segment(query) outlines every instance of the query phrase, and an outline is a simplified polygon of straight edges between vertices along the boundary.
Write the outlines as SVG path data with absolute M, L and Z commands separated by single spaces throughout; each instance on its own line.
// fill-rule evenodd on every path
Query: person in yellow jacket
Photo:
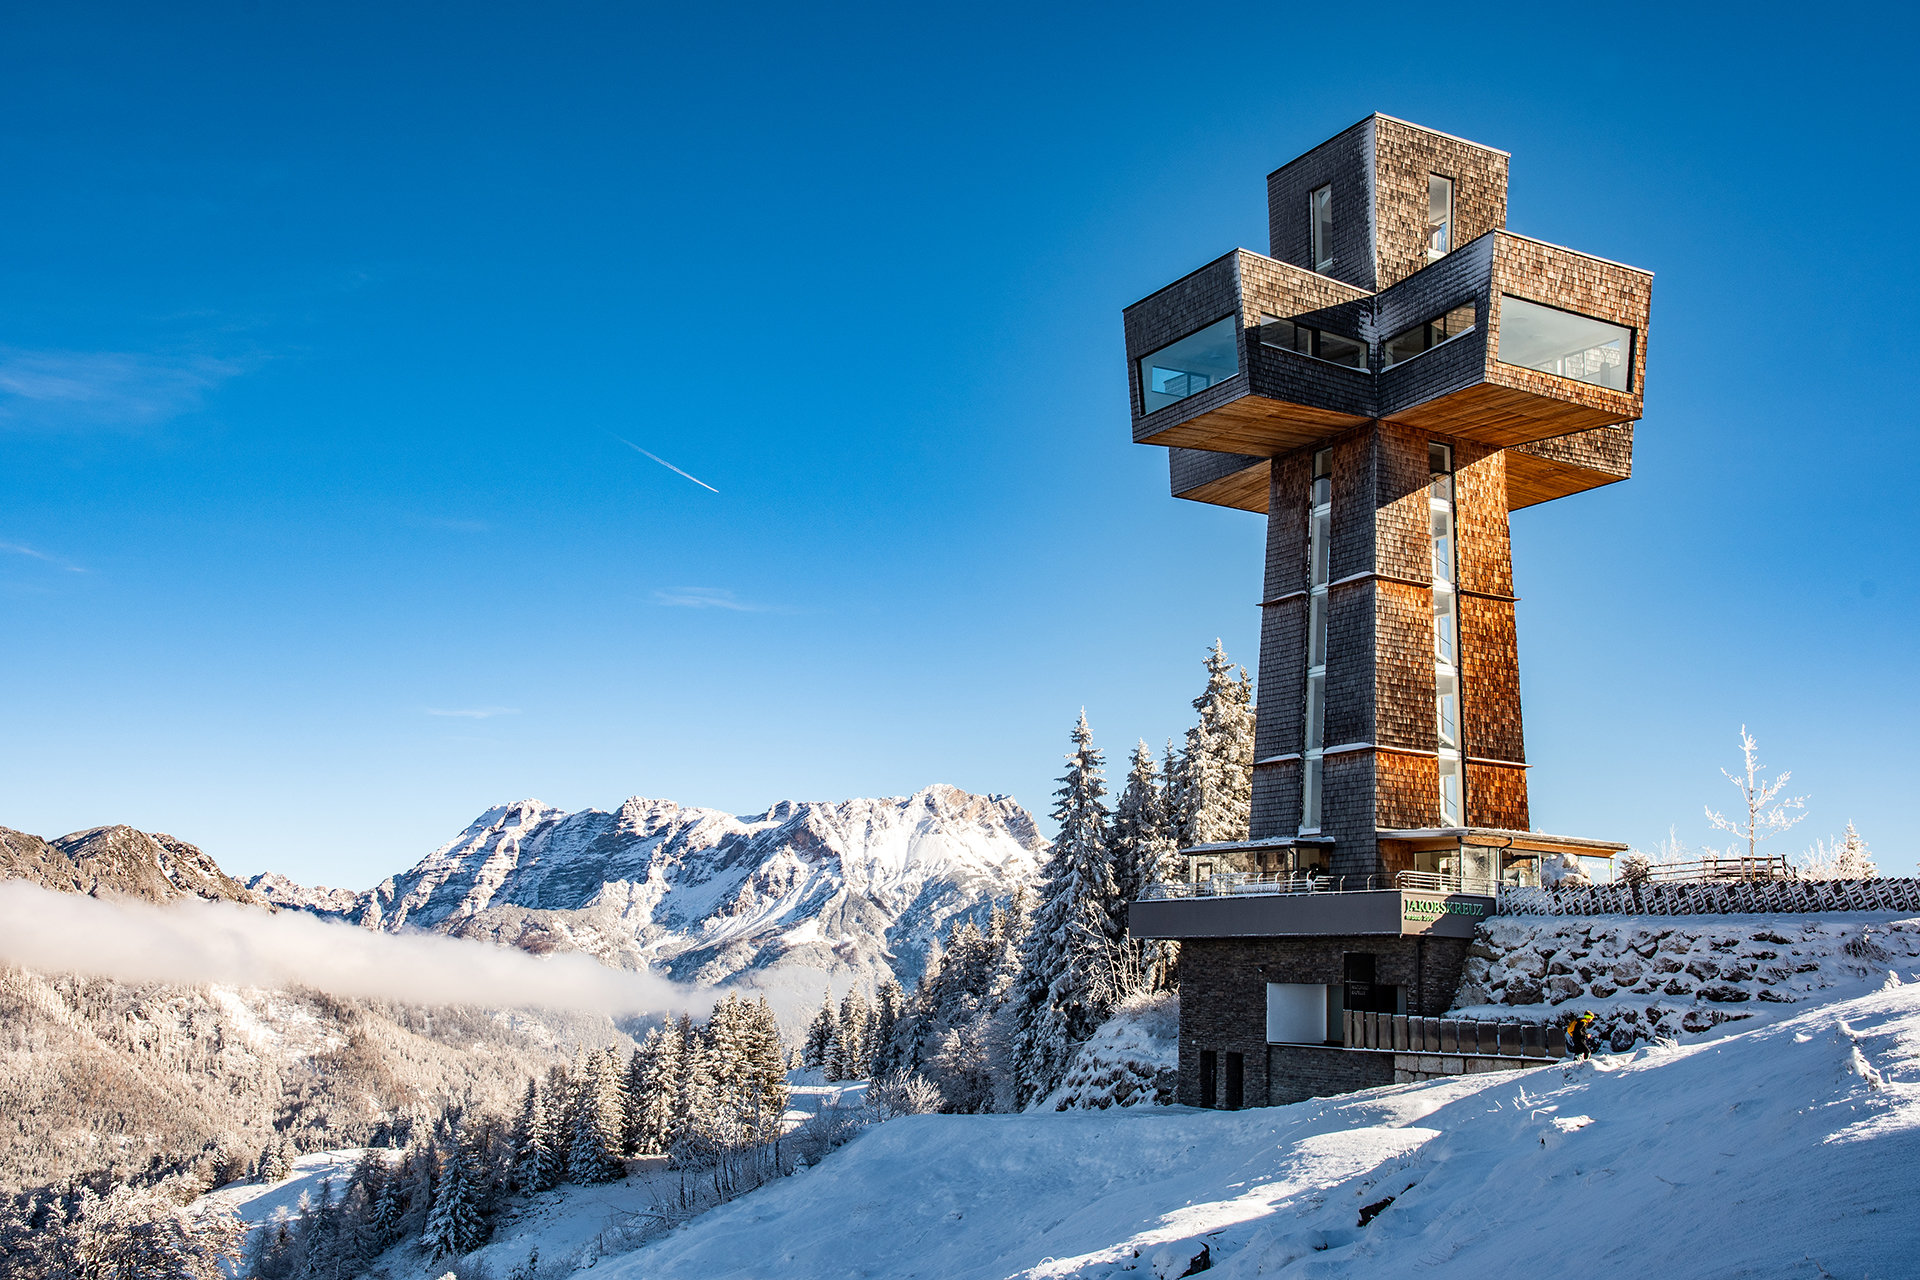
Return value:
M 1565 1027 L 1565 1032 L 1569 1056 L 1576 1054 L 1583 1059 L 1588 1058 L 1595 1046 L 1592 1031 L 1595 1015 L 1589 1011 L 1574 1015 Z

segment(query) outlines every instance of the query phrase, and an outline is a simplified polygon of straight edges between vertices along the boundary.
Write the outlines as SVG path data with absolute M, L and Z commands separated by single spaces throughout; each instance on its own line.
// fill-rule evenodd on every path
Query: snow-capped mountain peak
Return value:
M 1010 798 L 935 784 L 908 796 L 827 802 L 780 800 L 760 814 L 738 815 L 634 795 L 612 810 L 588 809 L 570 813 L 530 799 L 491 808 L 415 866 L 358 896 L 353 907 L 265 876 L 255 886 L 276 902 L 391 930 L 409 926 L 484 938 L 536 950 L 581 949 L 616 964 L 660 966 L 677 979 L 714 983 L 743 980 L 767 990 L 788 1011 L 817 1001 L 821 987 L 872 983 L 890 971 L 909 984 L 917 976 L 929 944 L 961 915 L 981 915 L 1035 877 L 1046 847 L 1029 814 Z

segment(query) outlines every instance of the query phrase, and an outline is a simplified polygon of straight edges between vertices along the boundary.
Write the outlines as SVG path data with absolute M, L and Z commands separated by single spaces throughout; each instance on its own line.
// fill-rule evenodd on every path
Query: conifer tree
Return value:
M 848 1080 L 865 1078 L 870 1061 L 869 1039 L 871 1010 L 858 987 L 849 990 L 843 999 L 839 1012 L 834 1068 L 829 1074 L 830 1079 Z
M 614 1181 L 625 1174 L 617 1156 L 622 1139 L 622 1122 L 620 1097 L 615 1069 L 604 1054 L 591 1053 L 586 1056 L 574 1106 L 573 1127 L 568 1152 L 567 1173 L 570 1180 L 581 1185 Z
M 1039 902 L 1020 954 L 1021 972 L 1010 999 L 1009 1067 L 1015 1104 L 1023 1108 L 1052 1089 L 1062 1076 L 1073 1051 L 1109 1012 L 1096 989 L 1095 975 L 1104 971 L 1110 949 L 1120 940 L 1116 920 L 1117 893 L 1111 870 L 1103 765 L 1083 712 L 1072 736 L 1073 746 L 1052 814 L 1060 830 L 1041 875 Z
M 683 1015 L 679 1024 L 683 1069 L 680 1076 L 671 1153 L 683 1161 L 697 1160 L 712 1151 L 722 1123 L 718 1098 L 715 1090 L 711 1055 L 704 1034 L 695 1029 L 689 1016 Z
M 870 1036 L 869 1069 L 871 1077 L 877 1079 L 894 1071 L 896 1067 L 894 1056 L 894 1036 L 907 1001 L 906 994 L 895 976 L 889 971 L 877 987 Z
M 823 996 L 822 1005 L 809 1024 L 803 1052 L 803 1066 L 808 1069 L 825 1071 L 830 1047 L 838 1032 L 838 1019 L 833 1003 L 830 989 Z
M 1137 901 L 1151 884 L 1171 876 L 1176 853 L 1167 794 L 1154 755 L 1143 740 L 1136 743 L 1125 787 L 1115 807 L 1110 838 L 1115 885 L 1121 903 Z
M 1243 668 L 1237 678 L 1218 639 L 1204 663 L 1209 677 L 1204 691 L 1192 702 L 1199 721 L 1188 731 L 1171 789 L 1178 847 L 1247 839 L 1250 827 L 1254 722 L 1252 681 Z
M 478 1211 L 475 1189 L 456 1130 L 443 1148 L 438 1185 L 422 1236 L 422 1245 L 432 1258 L 467 1254 L 484 1240 L 484 1225 Z
M 647 1095 L 653 1068 L 653 1059 L 658 1050 L 661 1037 L 660 1028 L 651 1028 L 629 1057 L 624 1075 L 623 1098 L 623 1143 L 625 1155 L 637 1155 L 645 1151 Z
M 736 1014 L 735 1045 L 741 1060 L 728 1074 L 730 1095 L 727 1103 L 745 1140 L 754 1142 L 765 1141 L 779 1131 L 780 1118 L 787 1105 L 789 1094 L 785 1073 L 786 1051 L 780 1038 L 777 1020 L 765 996 L 761 996 L 753 1003 L 740 1002 Z
M 641 1149 L 647 1152 L 664 1154 L 671 1150 L 680 1129 L 679 1112 L 682 1090 L 682 1077 L 686 1069 L 684 1043 L 680 1027 L 669 1022 L 654 1040 L 641 1107 L 640 1136 Z
M 529 1195 L 548 1190 L 558 1184 L 564 1171 L 559 1152 L 552 1143 L 552 1126 L 548 1113 L 554 1103 L 550 1095 L 542 1095 L 535 1081 L 530 1080 L 523 1103 L 518 1127 L 515 1172 L 520 1191 Z

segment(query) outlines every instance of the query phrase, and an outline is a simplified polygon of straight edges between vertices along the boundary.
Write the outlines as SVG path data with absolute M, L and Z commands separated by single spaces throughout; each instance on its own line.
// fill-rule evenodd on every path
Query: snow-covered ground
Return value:
M 622 1184 L 557 1189 L 515 1209 L 478 1257 L 504 1278 L 538 1249 L 543 1280 L 569 1273 L 624 1280 L 871 1276 L 952 1280 L 1142 1280 L 1181 1275 L 1203 1249 L 1220 1277 L 1451 1276 L 1487 1280 L 1571 1271 L 1695 1280 L 1741 1277 L 1888 1277 L 1920 1274 L 1920 960 L 1905 944 L 1920 922 L 1833 920 L 1801 937 L 1754 917 L 1731 947 L 1733 921 L 1693 921 L 1685 946 L 1732 961 L 1757 944 L 1793 960 L 1795 1004 L 1748 1003 L 1755 1017 L 1587 1061 L 1397 1086 L 1283 1107 L 1229 1113 L 1147 1105 L 1006 1115 L 902 1117 L 871 1128 L 820 1163 L 640 1245 L 652 1217 L 675 1193 L 679 1173 L 641 1168 Z M 1136 1009 L 1091 1041 L 1087 1085 L 1124 1063 L 1140 1079 L 1166 1055 L 1165 1007 Z M 343 1177 L 358 1151 L 300 1160 L 293 1180 L 268 1188 L 231 1188 L 249 1220 L 263 1220 L 329 1175 Z M 858 1099 L 859 1086 L 806 1083 L 796 1089 L 792 1118 Z M 434 1280 L 448 1269 L 397 1248 L 371 1273 L 397 1280 Z M 1845 946 L 1867 926 L 1876 946 Z
M 611 1280 L 874 1276 L 961 1279 L 1178 1275 L 1205 1245 L 1217 1275 L 1534 1277 L 1546 1271 L 1690 1278 L 1912 1276 L 1920 1243 L 1920 984 L 1883 977 L 1884 989 L 1824 1004 L 1746 1032 L 1724 1027 L 1684 1046 L 1666 1043 L 1591 1062 L 1377 1089 L 1341 1098 L 1227 1114 L 1176 1108 L 901 1118 L 869 1131 L 813 1169 L 709 1213 L 666 1238 L 596 1268 Z

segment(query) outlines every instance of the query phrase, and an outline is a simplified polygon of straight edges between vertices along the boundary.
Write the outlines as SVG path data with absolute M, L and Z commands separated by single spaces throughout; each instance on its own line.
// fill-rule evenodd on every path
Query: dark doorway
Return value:
M 1215 1107 L 1217 1103 L 1217 1053 L 1211 1050 L 1201 1050 L 1199 1056 L 1199 1088 L 1200 1098 L 1199 1105 L 1203 1107 Z
M 1224 1108 L 1229 1109 L 1241 1109 L 1244 1105 L 1244 1056 L 1238 1052 L 1227 1052 L 1226 1057 Z

